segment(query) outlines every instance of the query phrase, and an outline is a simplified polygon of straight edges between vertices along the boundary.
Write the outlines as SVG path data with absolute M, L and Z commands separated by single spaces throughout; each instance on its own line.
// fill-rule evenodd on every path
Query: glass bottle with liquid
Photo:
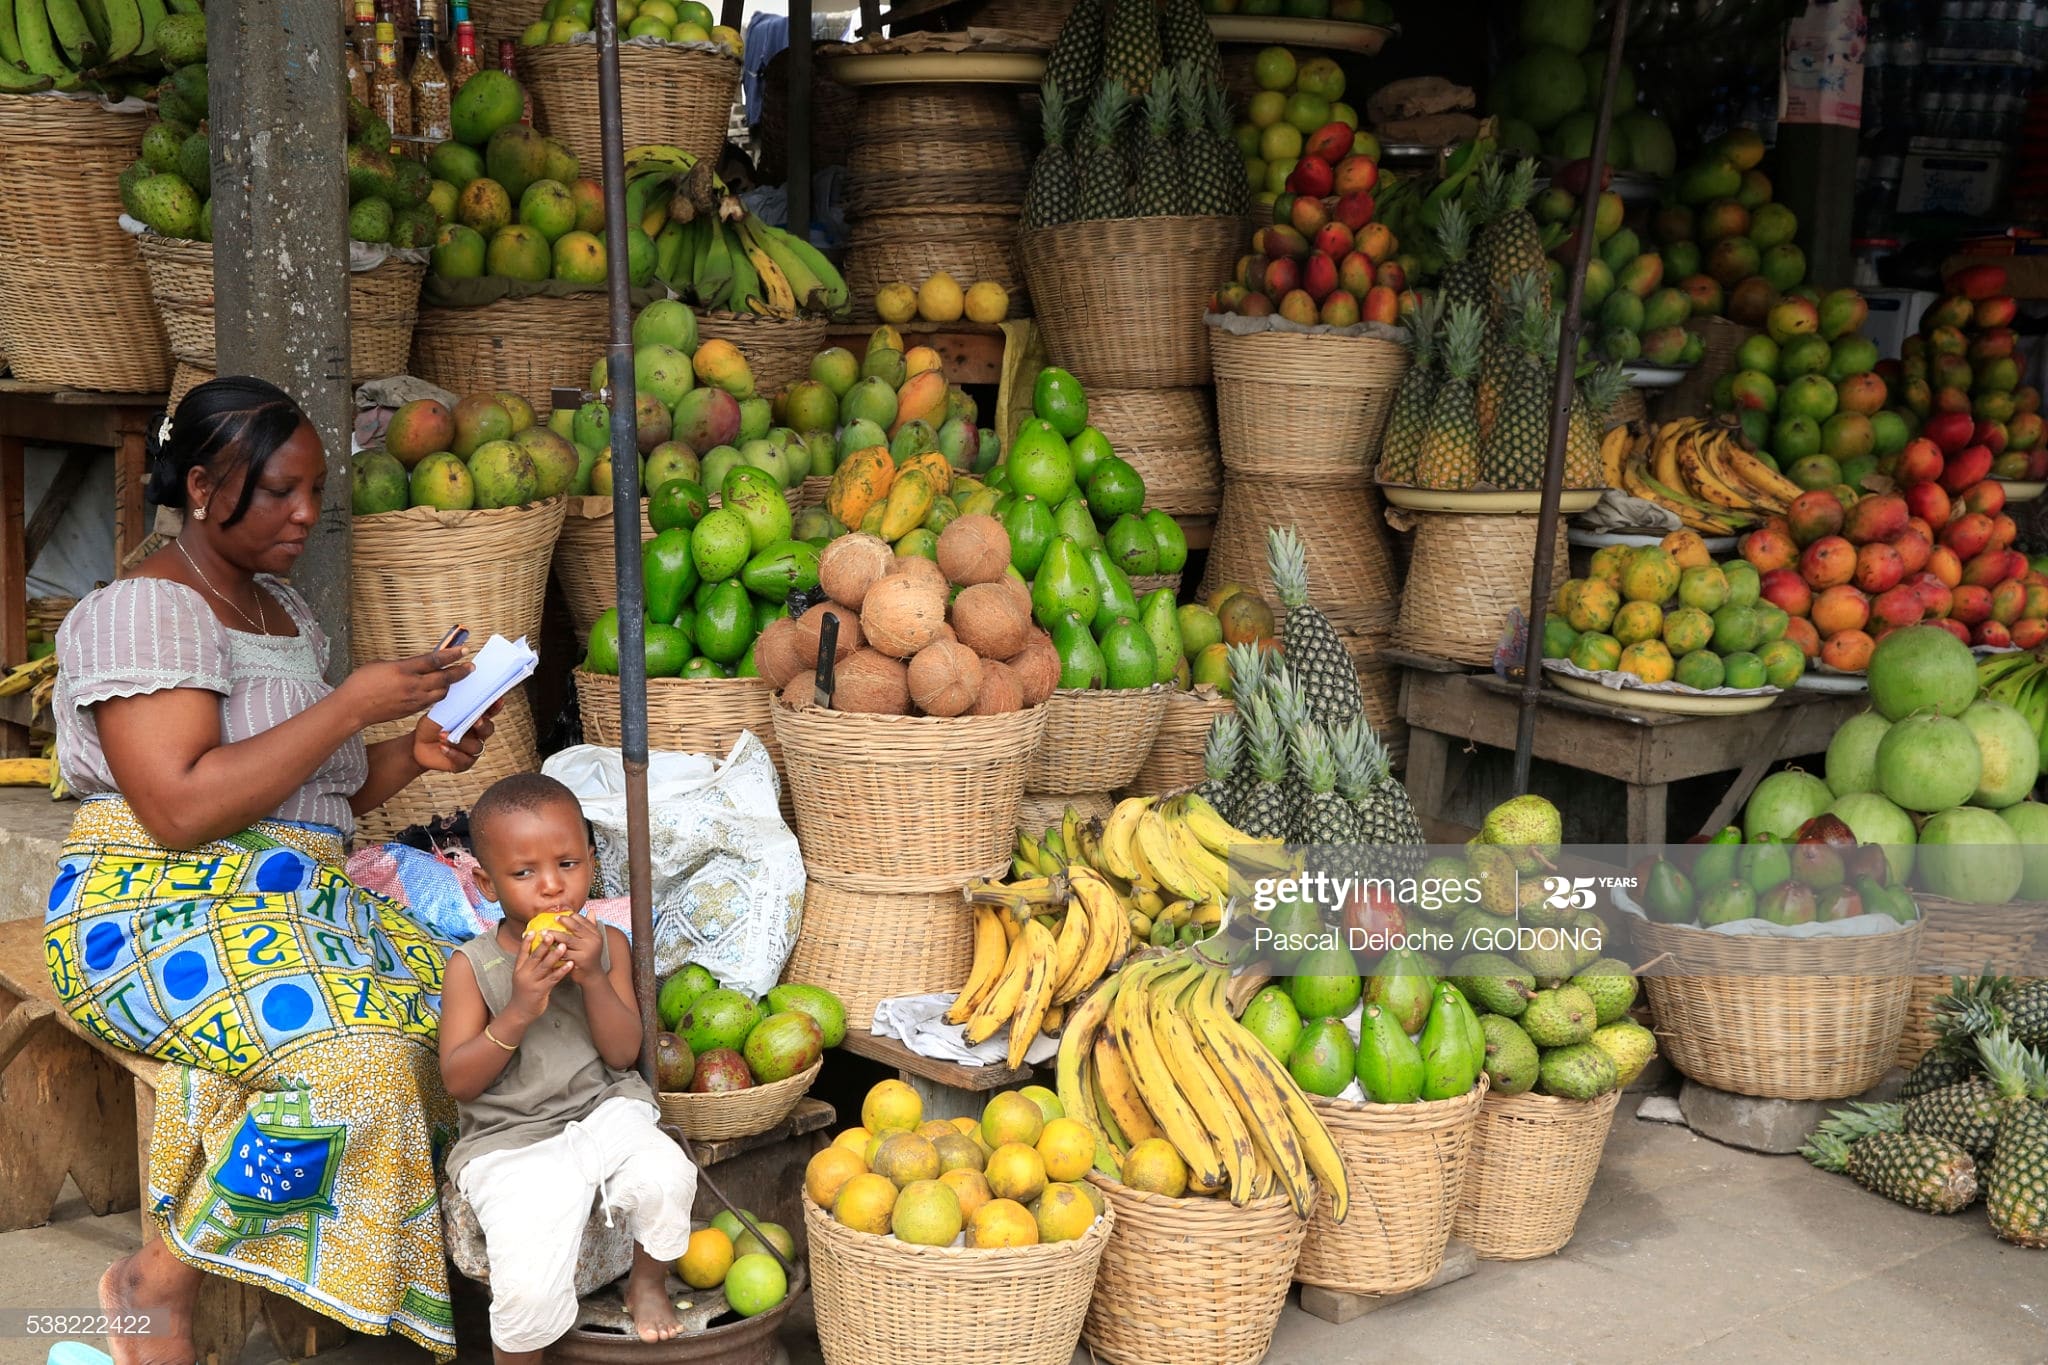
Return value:
M 355 0 L 349 41 L 345 44 L 347 81 L 351 97 L 367 105 L 370 101 L 376 57 L 374 0 Z
M 452 91 L 450 80 L 439 55 L 437 8 L 434 0 L 421 0 L 417 24 L 417 48 L 409 81 L 415 136 L 433 141 L 444 141 L 450 136 Z
M 411 93 L 400 66 L 399 51 L 394 24 L 380 21 L 376 26 L 376 45 L 375 66 L 372 76 L 371 109 L 388 124 L 394 138 L 410 136 L 412 128 L 411 111 Z
M 477 48 L 477 40 L 473 25 L 466 17 L 466 7 L 456 6 L 454 54 L 451 64 L 450 77 L 451 88 L 458 93 L 467 80 L 481 69 Z
M 511 38 L 499 39 L 498 57 L 499 61 L 499 69 L 505 74 L 517 80 L 518 76 L 515 57 L 515 43 Z M 526 124 L 531 125 L 533 121 L 533 107 L 531 91 L 522 88 L 524 95 L 524 104 L 521 121 Z

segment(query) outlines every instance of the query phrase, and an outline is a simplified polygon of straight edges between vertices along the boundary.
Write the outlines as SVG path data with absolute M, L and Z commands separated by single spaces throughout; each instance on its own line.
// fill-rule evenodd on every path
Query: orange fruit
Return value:
M 691 1232 L 684 1256 L 675 1263 L 676 1274 L 693 1289 L 708 1290 L 722 1284 L 735 1258 L 733 1242 L 722 1230 L 708 1227 Z
M 1050 1184 L 1031 1207 L 1041 1243 L 1054 1243 L 1075 1240 L 1084 1235 L 1093 1224 L 1097 1216 L 1096 1207 L 1079 1185 L 1064 1182 Z
M 985 1165 L 986 1154 L 978 1143 L 949 1128 L 948 1133 L 933 1142 L 942 1173 L 954 1170 L 969 1170 L 979 1173 Z
M 834 1145 L 815 1154 L 805 1168 L 805 1190 L 808 1197 L 821 1208 L 829 1210 L 840 1188 L 855 1176 L 866 1173 L 867 1169 L 859 1155 L 846 1148 Z
M 1046 1163 L 1035 1148 L 1018 1142 L 999 1145 L 989 1158 L 983 1172 L 992 1192 L 999 1198 L 1025 1203 L 1037 1197 L 1047 1185 Z
M 864 1162 L 870 1170 L 874 1169 L 881 1145 L 888 1138 L 899 1135 L 908 1134 L 909 1130 L 886 1128 L 871 1133 L 862 1151 Z
M 832 1210 L 833 1217 L 844 1226 L 859 1231 L 880 1235 L 891 1231 L 891 1218 L 898 1191 L 894 1183 L 882 1175 L 868 1173 L 855 1176 L 843 1185 L 835 1198 Z
M 976 1211 L 991 1200 L 992 1195 L 984 1177 L 979 1170 L 955 1169 L 947 1172 L 940 1177 L 940 1183 L 952 1189 L 958 1201 L 963 1217 L 971 1218 Z
M 865 1166 L 865 1155 L 869 1142 L 873 1135 L 865 1127 L 853 1127 L 844 1131 L 833 1140 L 832 1146 L 846 1149 L 861 1157 Z
M 1187 1192 L 1188 1174 L 1186 1164 L 1170 1142 L 1161 1138 L 1151 1138 L 1135 1143 L 1123 1159 L 1123 1183 L 1130 1189 L 1176 1198 L 1181 1197 Z
M 891 1228 L 898 1240 L 916 1245 L 949 1246 L 962 1230 L 963 1216 L 960 1203 L 954 1190 L 937 1179 L 915 1181 L 903 1188 L 892 1211 Z
M 1075 1119 L 1060 1117 L 1047 1123 L 1035 1147 L 1043 1161 L 1048 1179 L 1055 1181 L 1072 1181 L 1080 1179 L 1093 1165 L 1095 1154 L 1095 1141 L 1088 1129 Z
M 874 1172 L 888 1177 L 901 1189 L 913 1183 L 924 1181 L 935 1181 L 941 1172 L 939 1155 L 928 1139 L 913 1133 L 892 1134 L 880 1144 L 875 1159 L 869 1164 Z
M 979 1121 L 971 1117 L 961 1115 L 950 1120 L 953 1126 L 962 1134 L 969 1137 L 978 1139 L 981 1134 L 981 1125 Z
M 920 1136 L 934 1142 L 942 1136 L 958 1133 L 952 1124 L 944 1120 L 927 1120 L 916 1127 L 915 1132 Z
M 981 1206 L 967 1220 L 966 1245 L 975 1249 L 1037 1245 L 1039 1238 L 1037 1222 L 1022 1203 L 999 1197 Z
M 922 1102 L 916 1091 L 902 1081 L 890 1078 L 875 1085 L 864 1099 L 861 1113 L 862 1125 L 872 1132 L 887 1128 L 915 1130 L 923 1120 Z
M 1028 1146 L 1037 1142 L 1045 1126 L 1044 1116 L 1038 1105 L 1028 1098 L 1016 1092 L 1004 1092 L 993 1097 L 985 1107 L 981 1127 L 984 1140 L 992 1150 L 1011 1143 L 1019 1143 Z

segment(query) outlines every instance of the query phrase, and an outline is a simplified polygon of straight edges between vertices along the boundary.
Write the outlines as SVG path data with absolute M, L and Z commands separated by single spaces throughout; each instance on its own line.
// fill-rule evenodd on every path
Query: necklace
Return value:
M 181 554 L 210 593 L 233 609 L 260 634 L 268 635 L 267 617 L 262 600 L 262 591 L 258 587 L 258 617 L 252 617 L 235 601 L 215 588 L 180 540 L 177 544 Z

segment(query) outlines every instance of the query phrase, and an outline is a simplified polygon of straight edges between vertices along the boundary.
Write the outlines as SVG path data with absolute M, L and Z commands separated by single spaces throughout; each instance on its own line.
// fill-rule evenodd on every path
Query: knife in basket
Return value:
M 837 613 L 828 611 L 820 620 L 819 642 L 814 691 L 814 703 L 822 708 L 831 709 L 836 659 L 836 648 L 839 625 Z

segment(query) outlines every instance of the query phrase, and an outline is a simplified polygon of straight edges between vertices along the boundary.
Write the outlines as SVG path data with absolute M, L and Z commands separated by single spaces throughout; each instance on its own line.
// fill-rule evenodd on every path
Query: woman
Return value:
M 365 748 L 363 728 L 421 713 L 470 670 L 456 651 L 361 667 L 332 689 L 324 681 L 329 648 L 304 600 L 284 584 L 320 515 L 327 467 L 319 436 L 287 395 L 257 378 L 221 378 L 191 390 L 153 442 L 149 501 L 185 511 L 182 533 L 128 577 L 84 598 L 59 630 L 58 750 L 64 776 L 85 801 L 63 849 L 46 919 L 46 956 L 68 1012 L 108 1042 L 162 1060 L 145 1198 L 161 1235 L 108 1270 L 100 1291 L 107 1310 L 169 1308 L 152 1339 L 116 1339 L 121 1358 L 190 1361 L 190 1313 L 203 1273 L 221 1274 L 285 1294 L 366 1334 L 403 1333 L 441 1356 L 454 1353 L 434 1163 L 456 1122 L 435 1062 L 437 1009 L 446 950 L 392 903 L 352 885 L 338 867 L 356 815 L 376 807 L 425 771 L 466 771 L 492 729 L 487 719 L 454 744 L 424 715 L 410 734 Z

